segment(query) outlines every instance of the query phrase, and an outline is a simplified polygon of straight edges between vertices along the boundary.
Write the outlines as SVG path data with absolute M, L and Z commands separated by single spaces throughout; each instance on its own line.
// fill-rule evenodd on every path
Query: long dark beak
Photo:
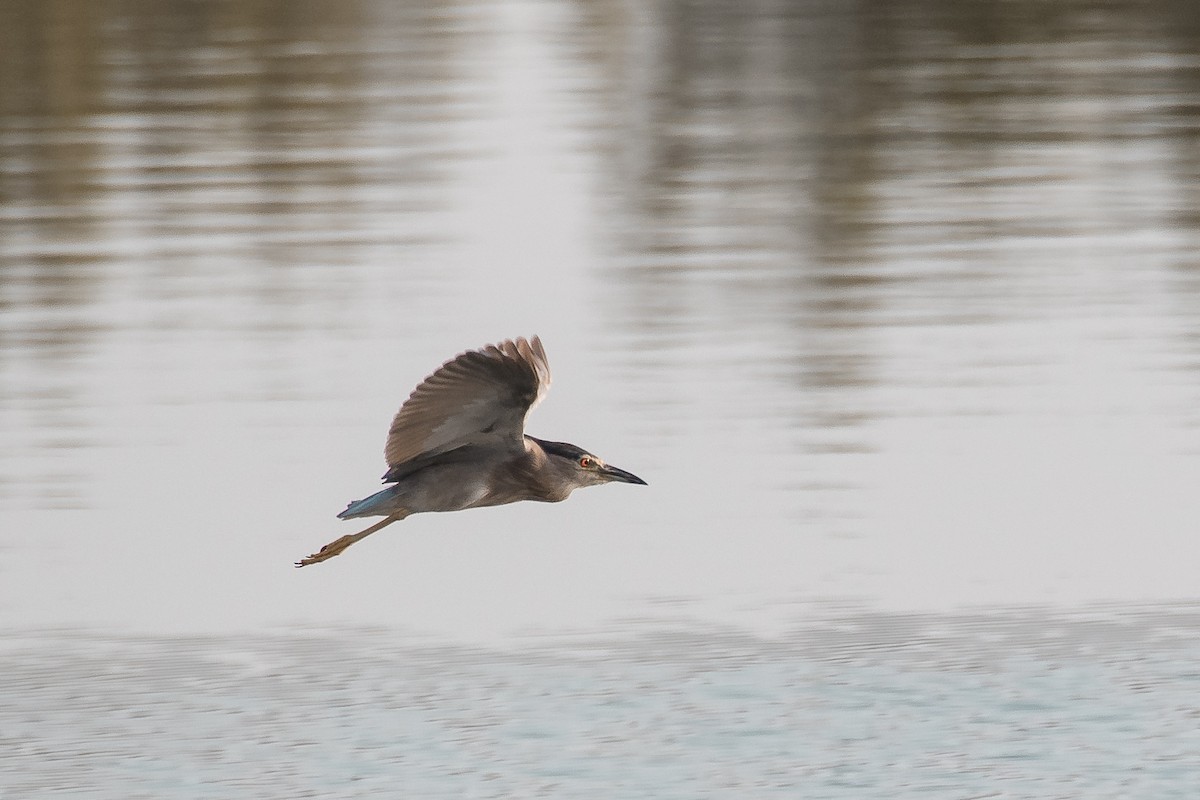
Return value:
M 625 482 L 630 484 L 647 485 L 646 481 L 629 472 L 609 465 L 605 465 L 600 472 L 611 481 Z

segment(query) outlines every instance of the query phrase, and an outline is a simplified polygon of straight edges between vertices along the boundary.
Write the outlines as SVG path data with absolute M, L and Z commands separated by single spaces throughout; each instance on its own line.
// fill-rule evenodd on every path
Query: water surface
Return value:
M 7 643 L 1 652 L 0 722 L 6 735 L 0 767 L 10 797 L 397 797 L 789 797 L 860 798 L 865 796 L 1058 798 L 1191 797 L 1200 771 L 1196 734 L 1196 611 L 1142 609 L 1102 617 L 993 612 L 983 617 L 835 613 L 825 622 L 769 641 L 720 628 L 659 630 L 652 636 L 622 634 L 526 641 L 505 650 L 398 641 L 387 632 L 356 630 L 307 636 L 143 638 L 36 633 Z
M 926 796 L 1168 796 L 1196 783 L 1192 653 L 1147 646 L 1143 628 L 1193 640 L 1200 509 L 1200 34 L 1191 2 L 984 2 L 392 3 L 386 2 L 12 3 L 0 39 L 0 624 L 10 643 L 0 752 L 4 797 L 69 792 L 68 764 L 96 796 L 359 796 L 384 791 L 399 763 L 415 788 L 454 787 L 454 796 L 695 796 L 808 789 L 807 796 L 864 796 L 871 786 Z M 415 517 L 310 570 L 291 562 L 351 528 L 333 514 L 376 489 L 388 420 L 413 385 L 450 355 L 501 338 L 536 333 L 546 341 L 556 383 L 529 423 L 534 435 L 579 443 L 651 483 L 580 491 L 566 503 Z M 954 628 L 965 609 L 987 631 L 1019 612 L 1026 633 L 981 673 L 931 661 L 825 662 L 803 635 L 849 603 L 859 616 L 844 647 L 911 616 Z M 1114 625 L 1065 665 L 1036 645 L 1039 628 L 1072 631 L 1078 615 Z M 572 661 L 561 650 L 586 636 L 641 642 L 607 659 Z M 709 634 L 734 667 L 688 661 Z M 615 766 L 630 782 L 599 792 L 597 775 Z M 975 632 L 944 646 L 965 653 Z

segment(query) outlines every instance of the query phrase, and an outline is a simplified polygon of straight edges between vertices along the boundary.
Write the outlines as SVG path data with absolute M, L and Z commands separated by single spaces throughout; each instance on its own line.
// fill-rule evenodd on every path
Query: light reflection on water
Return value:
M 394 796 L 399 774 L 412 796 L 695 796 L 766 794 L 965 796 L 1191 797 L 1200 769 L 1193 755 L 1199 435 L 1200 32 L 1191 2 L 571 3 L 241 2 L 179 5 L 118 0 L 70 5 L 10 1 L 0 31 L 0 616 L 0 795 L 76 790 L 82 796 Z M 416 381 L 457 350 L 536 331 L 547 341 L 556 387 L 531 420 L 531 433 L 581 443 L 651 483 L 579 492 L 569 502 L 414 518 L 316 570 L 292 571 L 291 562 L 333 536 L 337 510 L 374 489 L 387 420 Z
M 684 616 L 776 629 L 830 596 L 892 608 L 1181 599 L 1195 596 L 1198 358 L 1197 31 L 1185 4 L 898 3 L 853 9 L 712 3 L 458 5 L 249 3 L 182 8 L 111 2 L 46 17 L 37 3 L 15 3 L 0 81 L 0 547 L 0 623 L 187 631 L 345 620 L 490 639 L 525 630 L 589 628 L 668 596 Z M 547 341 L 557 385 L 531 422 L 532 432 L 582 443 L 652 483 L 581 493 L 561 507 L 519 507 L 416 521 L 311 576 L 288 572 L 290 561 L 331 537 L 333 512 L 373 489 L 386 420 L 419 377 L 459 349 L 535 331 Z

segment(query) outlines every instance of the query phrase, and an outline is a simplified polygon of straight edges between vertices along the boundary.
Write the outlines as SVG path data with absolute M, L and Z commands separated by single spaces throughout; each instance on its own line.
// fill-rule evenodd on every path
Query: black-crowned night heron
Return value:
M 559 503 L 575 489 L 614 481 L 646 485 L 644 481 L 631 473 L 605 464 L 600 458 L 572 444 L 542 440 L 524 434 L 524 418 L 546 393 L 551 381 L 549 365 L 539 337 L 519 338 L 460 354 L 443 365 L 418 385 L 393 419 L 384 451 L 389 468 L 382 480 L 395 485 L 349 505 L 338 517 L 344 519 L 384 515 L 385 519 L 358 533 L 342 536 L 295 564 L 299 568 L 340 555 L 347 547 L 390 524 L 415 513 L 453 511 L 530 500 Z

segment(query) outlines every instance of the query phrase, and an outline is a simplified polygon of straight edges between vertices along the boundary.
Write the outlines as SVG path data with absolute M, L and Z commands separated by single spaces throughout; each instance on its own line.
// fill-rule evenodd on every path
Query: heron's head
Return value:
M 579 447 L 568 443 L 547 441 L 530 437 L 541 447 L 561 475 L 573 484 L 570 489 L 612 482 L 623 482 L 633 484 L 646 485 L 645 481 L 629 472 L 607 464 L 603 460 Z

